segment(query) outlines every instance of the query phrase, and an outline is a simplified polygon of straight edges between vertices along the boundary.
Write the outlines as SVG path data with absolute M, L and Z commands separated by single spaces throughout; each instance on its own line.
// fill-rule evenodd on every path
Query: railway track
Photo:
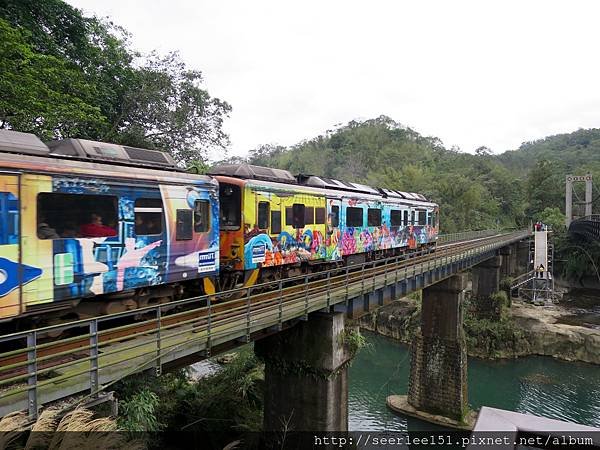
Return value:
M 219 302 L 219 296 L 231 295 L 232 291 L 211 296 L 204 296 L 81 321 L 1 336 L 0 341 L 20 344 L 19 348 L 0 354 L 0 407 L 11 398 L 26 396 L 30 412 L 37 411 L 37 392 L 51 389 L 70 380 L 84 378 L 89 374 L 89 387 L 92 392 L 101 390 L 100 371 L 110 372 L 111 368 L 118 368 L 129 363 L 161 366 L 162 360 L 187 345 L 210 356 L 211 348 L 232 338 L 250 340 L 251 335 L 270 326 L 280 327 L 289 320 L 306 317 L 312 311 L 333 305 L 376 289 L 460 260 L 468 255 L 495 248 L 506 242 L 525 236 L 525 232 L 514 232 L 439 245 L 434 253 L 418 255 L 407 259 L 396 257 L 365 263 L 353 268 L 334 269 L 236 290 L 245 296 L 232 300 Z M 72 336 L 40 343 L 46 337 L 59 331 L 69 332 Z M 207 306 L 191 308 L 203 301 Z M 120 323 L 137 318 L 136 322 Z
M 263 283 L 248 289 L 237 289 L 214 295 L 210 307 L 200 308 L 190 312 L 185 311 L 159 318 L 161 326 L 168 327 L 207 317 L 210 309 L 211 315 L 232 314 L 249 305 L 252 311 L 270 306 L 281 297 L 283 302 L 292 302 L 300 296 L 310 295 L 323 289 L 335 290 L 341 287 L 392 270 L 387 267 L 390 262 L 401 268 L 431 260 L 446 255 L 449 251 L 476 247 L 481 242 L 491 238 L 485 237 L 469 241 L 454 242 L 439 246 L 434 253 L 407 257 L 395 257 L 372 262 L 373 268 L 349 267 L 342 269 L 311 273 L 309 277 L 301 276 L 275 282 Z M 73 351 L 89 349 L 89 344 L 84 336 L 37 345 L 37 361 L 44 361 L 51 356 L 62 356 Z M 108 330 L 98 332 L 99 343 L 110 343 L 117 339 L 136 336 L 155 329 L 157 325 L 157 320 L 147 320 L 142 323 L 138 322 Z M 27 361 L 27 357 L 21 349 L 12 352 L 0 353 L 0 380 L 5 379 L 2 372 L 14 365 Z M 87 324 L 89 319 L 43 328 L 36 330 L 37 338 L 41 339 L 62 329 L 69 328 L 77 328 L 78 323 Z M 152 306 L 109 316 L 99 316 L 104 320 L 117 319 L 122 316 L 142 315 L 157 308 Z M 219 297 L 229 296 L 237 291 L 245 291 L 250 294 L 254 290 L 264 290 L 265 292 L 246 296 L 245 298 L 219 302 Z M 164 305 L 163 310 L 172 309 L 195 302 L 207 301 L 209 297 L 204 296 Z M 309 283 L 296 284 L 310 277 L 317 279 Z M 338 273 L 327 278 L 327 273 Z M 8 339 L 0 337 L 0 342 Z M 24 334 L 21 332 L 14 335 Z

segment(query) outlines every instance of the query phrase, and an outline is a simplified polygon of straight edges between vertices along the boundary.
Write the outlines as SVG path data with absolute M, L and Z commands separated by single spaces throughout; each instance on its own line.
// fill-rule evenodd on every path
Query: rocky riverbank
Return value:
M 588 310 L 575 309 L 559 305 L 547 307 L 535 306 L 519 302 L 514 302 L 500 321 L 492 321 L 471 316 L 467 311 L 464 325 L 469 355 L 488 359 L 511 358 L 532 355 L 542 355 L 570 361 L 579 361 L 600 364 L 600 315 L 590 314 Z M 359 324 L 362 328 L 409 344 L 419 326 L 420 314 L 420 301 L 404 298 L 360 319 Z
M 562 306 L 538 307 L 521 303 L 514 303 L 511 309 L 511 315 L 516 328 L 522 332 L 522 336 L 512 354 L 506 355 L 515 357 L 524 356 L 532 354 L 549 356 L 570 361 L 581 361 L 600 365 L 600 328 L 589 319 L 585 320 L 589 315 L 586 311 L 576 310 Z

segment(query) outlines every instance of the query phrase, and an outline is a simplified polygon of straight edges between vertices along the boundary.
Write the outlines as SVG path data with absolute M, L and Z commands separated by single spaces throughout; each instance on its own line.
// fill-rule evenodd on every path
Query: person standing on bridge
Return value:
M 540 265 L 536 270 L 536 276 L 540 278 L 544 278 L 544 273 L 545 269 L 543 265 L 544 264 L 540 264 Z

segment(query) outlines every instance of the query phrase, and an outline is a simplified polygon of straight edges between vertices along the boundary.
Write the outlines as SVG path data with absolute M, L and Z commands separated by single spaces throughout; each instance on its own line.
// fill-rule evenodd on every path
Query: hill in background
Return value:
M 280 146 L 264 145 L 250 152 L 247 161 L 253 164 L 282 168 L 293 172 L 318 175 L 388 188 L 418 192 L 441 204 L 443 232 L 484 228 L 520 226 L 539 219 L 561 224 L 560 211 L 564 209 L 564 176 L 568 173 L 593 173 L 600 182 L 600 129 L 581 130 L 522 144 L 519 149 L 494 156 L 485 146 L 471 154 L 445 148 L 439 139 L 425 136 L 382 115 L 378 118 L 359 122 L 353 121 L 335 130 L 288 148 Z

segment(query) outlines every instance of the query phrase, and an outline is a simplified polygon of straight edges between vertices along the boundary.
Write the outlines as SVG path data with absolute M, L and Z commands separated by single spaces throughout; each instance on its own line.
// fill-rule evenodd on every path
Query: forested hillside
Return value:
M 504 152 L 498 159 L 508 168 L 520 172 L 525 172 L 533 168 L 538 160 L 555 161 L 564 172 L 600 171 L 600 129 L 580 129 L 571 133 L 549 136 L 539 140 L 523 143 L 517 150 Z
M 264 145 L 250 152 L 248 159 L 251 163 L 288 169 L 295 173 L 300 172 L 363 182 L 371 185 L 420 192 L 442 205 L 443 227 L 445 232 L 500 226 L 507 227 L 524 225 L 540 218 L 559 225 L 561 221 L 559 208 L 564 210 L 564 177 L 567 172 L 592 171 L 600 178 L 600 130 L 580 130 L 572 134 L 555 136 L 522 145 L 520 149 L 495 156 L 483 147 L 471 154 L 445 148 L 439 139 L 422 136 L 417 132 L 383 116 L 376 119 L 350 123 L 326 134 L 289 148 Z

